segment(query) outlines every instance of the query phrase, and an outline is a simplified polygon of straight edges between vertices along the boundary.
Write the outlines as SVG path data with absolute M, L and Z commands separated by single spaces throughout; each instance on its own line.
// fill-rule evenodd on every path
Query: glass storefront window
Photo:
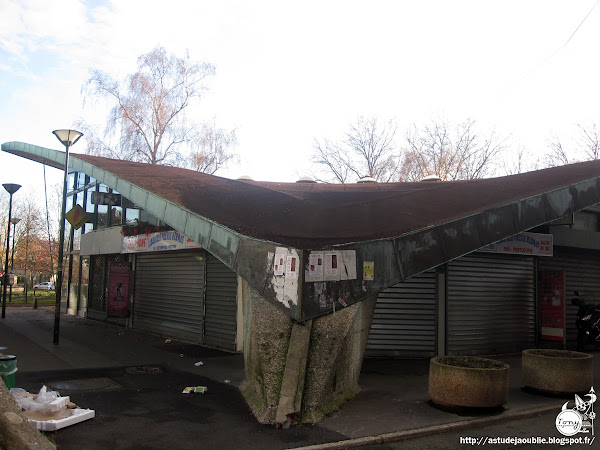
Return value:
M 85 173 L 80 172 L 78 173 L 77 174 L 77 183 L 76 188 L 79 189 L 84 187 L 86 183 L 86 177 Z
M 140 222 L 149 224 L 154 226 L 158 226 L 158 220 L 156 217 L 144 210 L 140 210 Z
M 93 231 L 93 223 L 86 223 L 84 226 L 84 234 L 89 232 Z
M 96 191 L 93 189 L 88 189 L 87 192 L 86 206 L 85 209 L 87 213 L 93 214 L 94 212 L 94 206 L 95 206 L 92 202 L 92 193 Z
M 67 192 L 69 192 L 73 191 L 75 179 L 75 173 L 72 172 L 68 174 L 68 176 L 67 181 L 68 179 L 67 186 Z
M 106 228 L 108 224 L 108 206 L 106 205 L 98 205 L 97 208 L 97 220 L 98 218 L 97 227 L 100 228 Z
M 135 224 L 139 222 L 140 216 L 140 210 L 138 209 L 127 208 L 126 211 L 126 217 L 125 215 L 126 224 L 129 225 Z
M 80 192 L 76 194 L 76 204 L 82 207 L 84 206 L 83 202 L 83 198 L 84 198 L 83 192 Z
M 80 227 L 79 229 L 75 230 L 74 229 L 73 242 L 73 250 L 80 250 L 80 246 L 82 230 Z
M 110 207 L 111 213 L 110 226 L 118 226 L 122 224 L 122 218 L 123 214 L 122 212 L 122 208 L 118 206 Z

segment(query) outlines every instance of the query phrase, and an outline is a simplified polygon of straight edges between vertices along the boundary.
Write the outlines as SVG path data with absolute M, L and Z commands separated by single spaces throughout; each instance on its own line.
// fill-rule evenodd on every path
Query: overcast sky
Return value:
M 94 121 L 105 118 L 106 111 L 83 106 L 81 90 L 91 68 L 98 68 L 120 79 L 135 70 L 137 57 L 159 45 L 181 56 L 187 50 L 193 60 L 212 62 L 217 69 L 197 116 L 204 118 L 215 117 L 218 126 L 238 129 L 240 163 L 216 174 L 233 179 L 246 174 L 259 181 L 293 181 L 308 171 L 314 138 L 340 138 L 350 122 L 361 115 L 397 119 L 400 129 L 441 116 L 456 122 L 471 118 L 483 129 L 494 129 L 507 138 L 510 148 L 524 147 L 530 157 L 546 152 L 547 139 L 556 134 L 566 137 L 576 123 L 598 122 L 600 99 L 600 8 L 597 0 L 532 1 L 382 0 L 290 1 L 118 0 L 0 0 L 0 142 L 17 141 L 63 150 L 51 130 L 71 127 L 78 118 Z M 42 166 L 0 151 L 0 183 L 15 182 L 42 195 Z M 48 169 L 51 184 L 61 181 L 60 170 Z M 83 151 L 82 140 L 72 150 Z

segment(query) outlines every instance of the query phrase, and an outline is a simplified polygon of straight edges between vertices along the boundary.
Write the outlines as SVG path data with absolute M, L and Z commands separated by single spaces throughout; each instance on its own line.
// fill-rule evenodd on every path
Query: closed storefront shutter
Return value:
M 447 278 L 447 354 L 483 355 L 515 353 L 527 348 L 536 347 L 536 302 L 535 261 L 533 257 L 480 253 L 474 253 L 448 263 Z
M 203 297 L 205 268 L 203 250 L 192 252 L 165 252 L 136 255 L 135 288 L 133 311 L 133 328 L 165 336 L 197 343 L 203 343 L 203 328 L 204 310 Z
M 366 356 L 405 357 L 430 357 L 435 355 L 436 349 L 436 271 L 428 271 L 397 284 L 379 293 L 366 349 Z
M 586 251 L 561 247 L 554 247 L 554 257 L 544 258 L 540 258 L 539 266 L 539 270 L 560 271 L 565 272 L 566 332 L 567 347 L 575 350 L 577 333 L 576 324 L 576 319 L 577 307 L 570 304 L 573 297 L 573 292 L 577 290 L 583 296 L 587 303 L 592 303 L 596 304 L 600 303 L 600 253 L 596 251 Z
M 207 259 L 205 303 L 205 330 L 204 341 L 205 345 L 232 351 L 236 349 L 236 323 L 237 301 L 237 274 L 230 269 L 209 253 Z

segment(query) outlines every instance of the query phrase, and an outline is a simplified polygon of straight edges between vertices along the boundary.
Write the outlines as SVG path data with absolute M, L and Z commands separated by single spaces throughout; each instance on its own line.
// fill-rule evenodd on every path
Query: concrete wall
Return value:
M 355 396 L 360 390 L 358 383 L 365 348 L 377 295 L 340 310 L 333 314 L 302 323 L 295 322 L 250 287 L 246 303 L 245 328 L 245 357 L 246 379 L 242 385 L 241 390 L 254 414 L 261 423 L 289 423 L 293 420 L 305 422 L 318 422 L 338 409 L 341 404 Z

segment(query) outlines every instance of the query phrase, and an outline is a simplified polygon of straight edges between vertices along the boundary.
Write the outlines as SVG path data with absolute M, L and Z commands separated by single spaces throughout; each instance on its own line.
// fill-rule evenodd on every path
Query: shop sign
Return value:
M 541 338 L 544 340 L 559 341 L 563 342 L 565 335 L 565 276 L 563 271 L 540 271 L 541 320 Z
M 485 252 L 511 254 L 539 256 L 553 256 L 553 237 L 551 234 L 529 233 L 520 233 L 518 234 L 482 248 L 479 251 Z
M 83 226 L 88 221 L 89 215 L 85 211 L 80 205 L 77 205 L 64 215 L 65 217 L 70 224 L 71 224 L 73 228 L 77 230 Z
M 135 236 L 128 236 L 123 238 L 122 247 L 122 253 L 138 253 L 145 252 L 168 251 L 180 250 L 194 248 L 200 248 L 200 245 L 191 239 L 174 230 L 152 233 Z
M 101 205 L 116 206 L 121 206 L 121 195 L 119 194 L 98 192 L 91 192 L 91 204 Z
M 129 291 L 130 269 L 130 264 L 126 262 L 116 262 L 112 261 L 109 266 L 109 288 L 108 311 L 108 316 L 113 317 L 128 317 L 129 313 Z

